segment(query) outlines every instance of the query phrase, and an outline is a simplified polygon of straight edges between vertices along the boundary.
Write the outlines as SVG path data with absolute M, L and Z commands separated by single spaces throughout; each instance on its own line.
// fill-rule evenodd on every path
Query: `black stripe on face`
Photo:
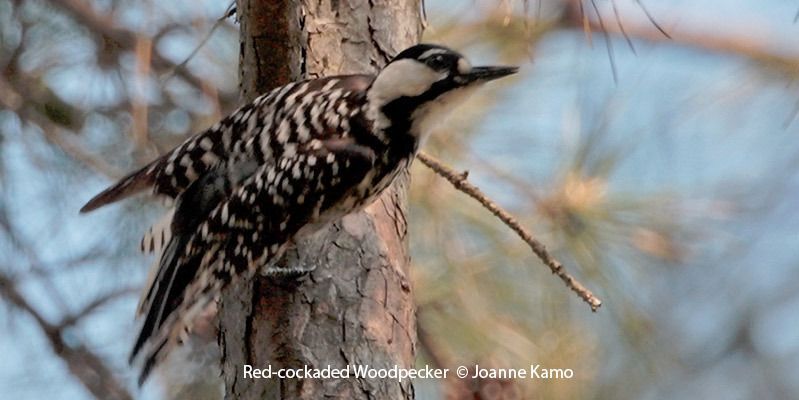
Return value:
M 452 75 L 447 76 L 447 77 L 436 82 L 426 91 L 420 95 L 411 97 L 409 96 L 403 96 L 388 103 L 381 108 L 381 112 L 391 121 L 391 125 L 388 129 L 388 135 L 409 133 L 412 123 L 411 118 L 412 114 L 424 104 L 434 100 L 443 94 L 462 86 L 455 82 Z
M 425 44 L 419 44 L 403 51 L 394 58 L 392 62 L 405 59 L 410 59 L 426 65 L 433 70 L 440 72 L 444 72 L 451 73 L 457 70 L 458 62 L 463 58 L 458 52 L 442 46 Z
M 452 54 L 456 54 L 458 53 L 446 47 L 438 45 L 428 44 L 419 44 L 408 48 L 404 50 L 395 56 L 392 62 L 397 60 L 406 59 L 413 59 L 418 60 L 425 53 L 431 50 L 442 50 L 446 53 Z

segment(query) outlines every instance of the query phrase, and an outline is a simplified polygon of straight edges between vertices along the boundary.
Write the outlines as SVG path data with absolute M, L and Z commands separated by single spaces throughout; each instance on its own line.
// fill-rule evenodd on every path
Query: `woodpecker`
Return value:
M 174 201 L 174 206 L 161 224 L 151 228 L 142 241 L 142 250 L 159 253 L 152 277 L 144 291 L 137 314 L 144 320 L 131 354 L 131 363 L 142 353 L 144 360 L 139 382 L 145 381 L 151 369 L 191 330 L 192 320 L 217 300 L 222 289 L 235 279 L 250 279 L 257 273 L 268 273 L 292 243 L 353 211 L 358 211 L 373 202 L 412 161 L 433 127 L 483 83 L 515 73 L 517 67 L 497 66 L 473 67 L 465 57 L 447 47 L 420 43 L 399 53 L 375 75 L 334 76 L 291 83 L 262 95 L 203 132 L 193 136 L 174 149 L 95 196 L 80 211 L 87 212 L 145 190 Z

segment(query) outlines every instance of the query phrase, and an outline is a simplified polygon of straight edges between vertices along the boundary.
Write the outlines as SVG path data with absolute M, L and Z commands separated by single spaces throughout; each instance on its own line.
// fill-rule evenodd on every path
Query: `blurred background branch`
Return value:
M 65 363 L 71 374 L 97 399 L 122 400 L 133 398 L 105 364 L 102 359 L 73 338 L 66 339 L 64 331 L 68 326 L 51 324 L 27 301 L 25 296 L 17 290 L 14 282 L 0 273 L 0 295 L 9 303 L 28 315 L 33 319 L 49 342 L 53 353 Z

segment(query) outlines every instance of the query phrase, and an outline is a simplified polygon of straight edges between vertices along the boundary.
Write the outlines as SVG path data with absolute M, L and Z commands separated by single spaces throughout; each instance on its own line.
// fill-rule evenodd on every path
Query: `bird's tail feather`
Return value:
M 80 210 L 81 213 L 86 213 L 106 205 L 128 197 L 151 187 L 155 184 L 158 168 L 155 167 L 162 159 L 158 159 L 144 167 L 130 174 L 115 184 L 98 194 L 86 203 Z

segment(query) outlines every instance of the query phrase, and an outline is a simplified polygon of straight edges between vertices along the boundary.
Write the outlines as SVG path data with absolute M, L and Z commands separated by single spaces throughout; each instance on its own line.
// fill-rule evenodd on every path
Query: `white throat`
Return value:
M 471 85 L 473 86 L 464 87 L 450 91 L 429 102 L 422 104 L 411 116 L 413 122 L 409 133 L 414 136 L 419 140 L 420 144 L 424 143 L 434 129 L 439 125 L 446 121 L 453 116 L 453 112 L 459 105 L 463 104 L 476 89 L 478 85 Z

